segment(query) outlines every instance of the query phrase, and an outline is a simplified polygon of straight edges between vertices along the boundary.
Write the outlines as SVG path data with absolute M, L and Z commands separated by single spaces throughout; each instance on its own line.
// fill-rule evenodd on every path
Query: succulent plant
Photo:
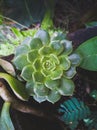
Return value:
M 32 38 L 29 38 L 19 45 L 16 49 L 15 56 L 13 60 L 14 66 L 15 64 L 16 69 L 20 70 L 21 74 L 20 75 L 26 83 L 26 87 L 27 91 L 29 94 L 29 96 L 33 96 L 34 99 L 39 102 L 42 102 L 46 100 L 52 103 L 54 103 L 58 101 L 61 97 L 62 96 L 72 96 L 74 89 L 74 84 L 72 80 L 72 79 L 76 73 L 76 67 L 80 64 L 81 58 L 79 54 L 73 53 L 71 52 L 73 51 L 72 42 L 65 39 L 65 35 L 63 33 L 59 32 L 54 32 L 50 37 L 49 33 L 43 30 L 39 30 Z

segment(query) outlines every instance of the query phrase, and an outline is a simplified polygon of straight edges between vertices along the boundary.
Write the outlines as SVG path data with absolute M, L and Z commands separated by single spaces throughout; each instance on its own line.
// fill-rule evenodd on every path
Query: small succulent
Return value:
M 58 101 L 61 97 L 62 96 L 72 96 L 74 89 L 74 84 L 72 80 L 71 80 L 74 76 L 76 73 L 76 67 L 80 64 L 81 58 L 79 54 L 73 53 L 71 52 L 73 51 L 72 42 L 65 39 L 65 35 L 63 33 L 59 32 L 54 32 L 53 35 L 50 36 L 48 32 L 43 30 L 39 30 L 32 38 L 28 38 L 16 48 L 15 56 L 13 60 L 14 66 L 15 64 L 16 69 L 20 70 L 21 74 L 20 75 L 26 82 L 26 87 L 27 91 L 29 94 L 29 96 L 33 96 L 34 99 L 39 102 L 42 102 L 46 100 L 52 103 L 54 103 Z

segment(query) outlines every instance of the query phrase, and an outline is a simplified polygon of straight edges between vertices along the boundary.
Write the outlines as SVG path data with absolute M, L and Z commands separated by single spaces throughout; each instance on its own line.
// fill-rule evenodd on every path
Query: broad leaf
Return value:
M 82 55 L 82 59 L 83 58 L 81 63 L 80 66 L 82 68 L 93 71 L 97 71 L 97 36 L 95 37 L 94 37 L 86 41 L 79 46 L 76 50 L 76 52 L 80 53 Z
M 15 130 L 15 129 L 11 120 L 9 112 L 10 104 L 9 102 L 5 102 L 2 109 L 0 119 L 0 130 Z
M 2 78 L 7 81 L 7 82 L 10 86 L 13 91 L 16 95 L 16 96 L 22 100 L 28 100 L 29 97 L 26 91 L 25 86 L 25 85 L 10 75 L 9 75 L 5 73 L 0 73 L 0 78 Z

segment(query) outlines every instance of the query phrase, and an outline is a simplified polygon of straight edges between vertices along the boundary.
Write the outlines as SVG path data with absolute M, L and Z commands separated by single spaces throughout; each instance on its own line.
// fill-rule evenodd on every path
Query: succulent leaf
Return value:
M 73 49 L 72 45 L 72 41 L 69 41 L 64 39 L 64 40 L 61 41 L 61 44 L 64 45 L 65 51 L 63 52 L 65 55 L 69 55 L 72 51 Z
M 73 81 L 65 78 L 63 78 L 62 77 L 60 86 L 58 90 L 60 94 L 66 96 L 71 95 L 72 97 L 73 93 L 75 87 Z
M 76 70 L 74 66 L 72 66 L 69 68 L 70 69 L 64 72 L 64 76 L 68 78 L 69 79 L 73 78 L 76 73 Z
M 13 60 L 14 64 L 18 70 L 22 70 L 24 66 L 28 65 L 29 63 L 27 59 L 27 55 L 26 54 L 22 54 L 18 56 Z
M 41 30 L 39 30 L 35 35 L 36 38 L 40 38 L 40 39 L 43 43 L 44 44 L 48 44 L 50 41 L 50 37 L 47 31 Z
M 60 79 L 61 78 L 63 74 L 63 70 L 60 68 L 59 67 L 57 71 L 57 69 L 54 71 L 53 72 L 51 75 L 51 79 L 53 80 Z
M 40 103 L 46 101 L 47 100 L 46 96 L 40 96 L 34 95 L 33 97 L 36 101 Z
M 61 96 L 57 90 L 56 89 L 51 91 L 50 92 L 48 96 L 47 95 L 47 100 L 52 103 L 54 103 L 58 101 L 61 97 Z
M 33 65 L 28 65 L 24 67 L 22 71 L 21 76 L 22 76 L 24 80 L 28 81 L 32 79 L 32 72 L 34 72 L 34 70 L 32 66 Z
M 44 83 L 45 78 L 43 74 L 40 72 L 38 71 L 33 73 L 33 78 L 34 82 L 40 83 Z
M 40 59 L 35 59 L 35 61 L 33 63 L 33 67 L 37 72 L 37 70 L 41 70 L 41 63 Z
M 23 54 L 27 54 L 25 53 L 29 52 L 30 49 L 28 45 L 22 45 L 20 46 L 19 46 L 16 48 L 15 55 L 16 56 Z
M 15 56 L 13 62 L 17 69 L 20 70 L 21 70 L 21 76 L 26 82 L 26 89 L 29 95 L 29 96 L 33 96 L 34 99 L 39 102 L 48 101 L 52 103 L 54 103 L 58 101 L 61 97 L 62 96 L 69 96 L 73 95 L 74 88 L 74 84 L 72 80 L 73 77 L 76 73 L 76 67 L 80 64 L 81 58 L 81 57 L 79 54 L 75 53 L 72 52 L 73 49 L 71 41 L 65 40 L 65 34 L 64 34 L 61 32 L 56 32 L 50 36 L 49 33 L 43 30 L 39 30 L 32 38 L 33 39 L 29 39 L 27 44 L 26 45 L 27 40 L 25 40 L 24 44 L 21 44 L 16 50 Z
M 59 88 L 60 81 L 58 80 L 53 80 L 49 78 L 47 78 L 45 82 L 45 86 L 50 89 L 52 90 L 57 88 L 58 86 Z
M 71 54 L 68 58 L 71 62 L 73 66 L 74 65 L 78 66 L 80 64 L 81 60 L 81 56 L 75 53 Z
M 44 55 L 48 55 L 52 53 L 52 48 L 48 46 L 44 46 L 39 50 L 39 54 Z
M 71 64 L 69 60 L 66 56 L 63 55 L 59 57 L 60 63 L 60 67 L 64 70 L 68 70 L 70 68 L 70 64 Z
M 47 96 L 49 91 L 49 89 L 44 86 L 46 85 L 42 84 L 35 84 L 34 89 L 35 94 L 38 96 Z
M 34 61 L 38 56 L 39 55 L 37 50 L 33 50 L 29 52 L 27 56 L 29 62 L 34 62 Z
M 38 38 L 33 38 L 31 42 L 30 43 L 30 48 L 33 49 L 40 49 L 43 45 L 42 46 L 42 41 Z
M 34 96 L 35 95 L 34 90 L 34 86 L 35 82 L 34 84 L 33 80 L 29 81 L 26 83 L 26 89 L 27 91 L 30 96 Z
M 64 48 L 64 47 L 61 43 L 60 45 L 60 41 L 52 41 L 50 46 L 52 47 L 53 51 L 56 55 L 58 55 L 63 52 Z

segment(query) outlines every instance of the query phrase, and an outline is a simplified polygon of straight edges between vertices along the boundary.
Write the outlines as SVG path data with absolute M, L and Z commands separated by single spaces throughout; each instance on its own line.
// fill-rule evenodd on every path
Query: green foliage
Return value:
M 30 96 L 33 96 L 36 101 L 41 102 L 47 100 L 50 102 L 54 103 L 58 101 L 61 97 L 62 95 L 65 96 L 70 96 L 73 94 L 74 88 L 74 84 L 72 80 L 71 80 L 76 73 L 76 67 L 80 64 L 81 60 L 80 55 L 79 55 L 76 53 L 72 53 L 73 48 L 72 47 L 72 42 L 67 40 L 65 40 L 65 35 L 63 35 L 58 32 L 53 33 L 51 37 L 49 34 L 49 33 L 43 30 L 39 30 L 34 36 L 33 38 L 25 41 L 19 46 L 16 49 L 15 56 L 13 60 L 13 62 L 16 68 L 17 69 L 21 71 L 21 76 L 26 82 L 26 88 Z
M 73 97 L 72 99 L 71 97 L 71 99 L 64 102 L 60 105 L 59 110 L 58 110 L 61 115 L 60 118 L 63 122 L 69 126 L 71 130 L 75 130 L 75 129 L 77 126 L 79 121 L 86 118 L 90 115 L 90 111 L 88 107 L 89 106 L 87 106 L 81 101 L 80 101 L 77 99 Z
M 3 19 L 1 15 L 0 16 L 0 25 L 3 24 Z
M 41 24 L 41 28 L 46 30 L 50 29 L 54 29 L 53 20 L 54 10 L 56 2 L 56 0 L 49 0 L 45 2 L 44 2 L 46 10 L 45 13 L 44 17 Z
M 5 102 L 2 109 L 0 117 L 0 130 L 15 130 L 15 129 L 11 120 L 9 112 L 10 104 L 9 102 Z
M 2 56 L 6 56 L 11 54 L 14 53 L 15 48 L 27 37 L 32 37 L 35 33 L 37 30 L 38 29 L 31 29 L 24 31 L 20 31 L 19 29 L 15 28 L 11 27 L 13 28 L 10 28 L 6 26 L 7 27 L 1 27 L 0 34 L 0 55 Z
M 93 71 L 97 71 L 97 36 L 95 37 L 94 37 L 88 40 L 83 43 L 77 48 L 75 52 L 77 52 L 81 54 L 82 56 L 82 61 L 80 65 L 80 67 L 84 68 L 85 69 Z
M 88 118 L 84 119 L 85 124 L 88 128 L 88 130 L 97 130 L 97 111 L 93 111 L 95 112 L 92 112 L 90 116 Z
M 93 22 L 89 22 L 85 24 L 86 26 L 86 28 L 94 27 L 97 26 L 97 21 L 91 21 Z
M 89 95 L 97 101 L 97 90 L 93 90 Z
M 0 73 L 0 78 L 2 78 L 7 81 L 7 82 L 10 86 L 13 91 L 16 95 L 16 96 L 22 100 L 26 100 L 24 101 L 28 100 L 29 97 L 25 89 L 25 85 L 19 81 L 14 77 L 8 74 L 4 73 Z

